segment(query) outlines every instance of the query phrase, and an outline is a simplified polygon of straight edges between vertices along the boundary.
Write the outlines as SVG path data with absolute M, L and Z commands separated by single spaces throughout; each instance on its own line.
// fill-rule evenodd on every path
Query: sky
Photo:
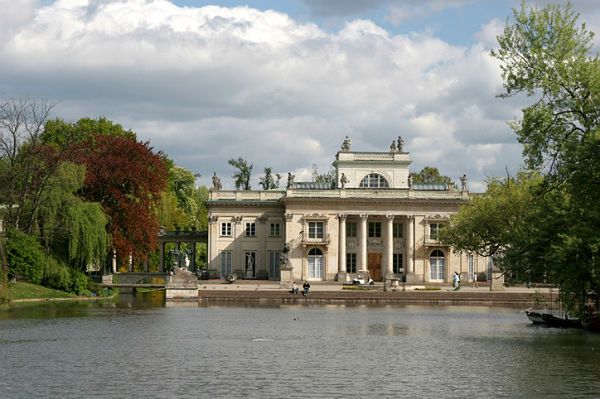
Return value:
M 197 183 L 209 185 L 213 172 L 220 176 L 225 188 L 233 188 L 231 158 L 241 157 L 253 164 L 253 189 L 266 166 L 281 174 L 294 173 L 297 181 L 310 181 L 314 164 L 320 173 L 327 173 L 345 136 L 350 136 L 353 151 L 387 151 L 392 141 L 401 135 L 412 158 L 411 172 L 431 165 L 456 181 L 466 173 L 471 191 L 484 191 L 486 178 L 514 173 L 522 166 L 521 147 L 506 122 L 518 118 L 531 98 L 499 99 L 503 87 L 498 62 L 489 54 L 518 0 L 225 0 L 212 2 L 185 0 L 0 0 L 0 100 L 23 97 L 56 102 L 52 116 L 72 121 L 103 116 L 136 132 L 139 139 L 166 153 L 178 165 L 201 175 Z M 574 7 L 590 30 L 600 33 L 600 0 L 574 0 Z M 529 4 L 544 5 L 549 1 L 535 0 Z

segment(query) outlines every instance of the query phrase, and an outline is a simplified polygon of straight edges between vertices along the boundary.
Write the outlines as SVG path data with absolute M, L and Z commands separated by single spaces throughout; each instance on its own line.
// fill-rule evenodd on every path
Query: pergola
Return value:
M 176 251 L 180 252 L 181 243 L 185 243 L 191 246 L 190 257 L 190 268 L 195 271 L 196 261 L 196 243 L 200 242 L 204 243 L 208 243 L 208 231 L 182 231 L 178 230 L 176 231 L 166 231 L 159 233 L 158 238 L 160 253 L 159 268 L 159 272 L 164 272 L 165 245 L 168 243 L 175 243 L 176 247 Z

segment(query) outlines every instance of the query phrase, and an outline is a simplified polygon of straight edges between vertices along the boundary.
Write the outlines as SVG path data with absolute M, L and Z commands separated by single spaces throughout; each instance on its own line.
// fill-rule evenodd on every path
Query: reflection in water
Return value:
M 533 327 L 518 310 L 478 307 L 336 305 L 318 306 L 262 303 L 258 306 L 221 303 L 216 305 L 191 302 L 174 302 L 165 307 L 164 297 L 154 292 L 136 296 L 121 296 L 114 304 L 66 303 L 16 307 L 0 314 L 0 367 L 3 371 L 0 386 L 2 397 L 18 398 L 41 397 L 170 397 L 191 398 L 235 397 L 254 398 L 309 397 L 334 398 L 363 397 L 454 397 L 458 398 L 521 397 L 531 398 L 595 397 L 600 390 L 597 372 L 600 361 L 600 336 L 576 330 L 559 330 Z

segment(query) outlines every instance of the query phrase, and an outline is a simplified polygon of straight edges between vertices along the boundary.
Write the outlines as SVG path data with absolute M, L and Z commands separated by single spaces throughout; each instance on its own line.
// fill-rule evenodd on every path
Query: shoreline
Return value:
M 215 283 L 199 284 L 198 297 L 198 302 L 205 304 L 224 302 L 233 303 L 272 303 L 295 304 L 411 304 L 434 305 L 491 306 L 500 306 L 520 308 L 538 307 L 543 308 L 552 306 L 552 301 L 558 298 L 556 291 L 552 294 L 546 289 L 533 289 L 521 287 L 509 287 L 499 291 L 489 291 L 489 287 L 474 288 L 466 287 L 454 292 L 449 286 L 443 286 L 438 289 L 426 289 L 422 286 L 410 286 L 393 291 L 384 291 L 382 285 L 355 289 L 344 289 L 348 285 L 336 284 L 313 284 L 309 295 L 305 297 L 301 294 L 291 294 L 288 288 L 281 288 L 278 284 L 241 282 L 237 284 L 225 284 Z M 177 301 L 197 301 L 194 299 L 175 300 Z

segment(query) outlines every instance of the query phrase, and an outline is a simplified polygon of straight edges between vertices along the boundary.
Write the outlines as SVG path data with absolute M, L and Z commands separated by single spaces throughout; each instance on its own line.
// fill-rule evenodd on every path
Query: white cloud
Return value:
M 11 96 L 27 95 L 58 100 L 57 114 L 68 119 L 103 115 L 131 128 L 157 148 L 165 150 L 177 163 L 203 175 L 205 185 L 214 170 L 230 188 L 228 159 L 241 156 L 253 162 L 256 179 L 267 165 L 279 172 L 296 171 L 298 181 L 310 175 L 310 166 L 315 162 L 322 173 L 327 171 L 345 135 L 352 136 L 354 150 L 385 151 L 393 139 L 402 134 L 413 157 L 415 170 L 431 164 L 455 179 L 465 172 L 475 184 L 491 174 L 503 174 L 506 157 L 517 161 L 520 151 L 504 121 L 518 114 L 518 107 L 494 98 L 500 87 L 498 67 L 481 44 L 459 48 L 431 35 L 393 35 L 369 20 L 354 20 L 335 33 L 325 32 L 312 23 L 300 23 L 281 13 L 242 7 L 178 7 L 165 0 L 95 1 L 61 1 L 39 8 L 15 27 L 0 47 L 0 93 Z

